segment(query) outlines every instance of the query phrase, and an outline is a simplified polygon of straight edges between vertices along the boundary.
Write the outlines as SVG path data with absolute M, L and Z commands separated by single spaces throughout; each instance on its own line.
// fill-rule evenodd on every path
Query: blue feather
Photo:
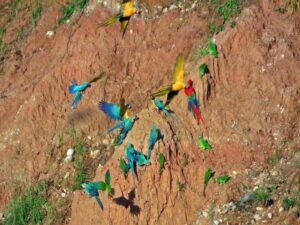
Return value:
M 81 95 L 82 97 L 81 92 L 76 92 L 73 98 L 73 102 L 71 107 L 72 109 L 76 108 L 76 107 L 81 99 Z
M 69 86 L 69 93 L 71 94 L 73 94 L 77 91 L 75 89 L 77 85 L 77 82 L 76 81 L 72 81 L 70 85 Z
M 121 121 L 114 126 L 108 130 L 108 133 L 110 133 L 122 126 L 124 126 L 125 122 L 126 121 Z
M 99 206 L 102 210 L 104 209 L 103 205 L 99 197 L 97 196 L 93 197 L 95 198 Z
M 151 129 L 149 139 L 149 143 L 147 155 L 147 159 L 150 159 L 151 153 L 155 144 L 159 137 L 159 133 L 156 127 L 154 125 Z
M 100 102 L 99 103 L 99 109 L 104 112 L 104 113 L 110 117 L 115 120 L 120 120 L 120 112 L 121 110 L 119 106 L 115 104 L 110 103 L 102 101 Z

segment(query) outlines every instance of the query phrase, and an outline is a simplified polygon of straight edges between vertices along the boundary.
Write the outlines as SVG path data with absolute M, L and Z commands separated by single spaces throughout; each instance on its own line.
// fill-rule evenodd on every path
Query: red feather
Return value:
M 194 105 L 193 104 L 192 108 L 194 115 L 195 115 L 198 122 L 201 121 L 202 124 L 205 125 L 204 122 L 204 121 L 201 115 L 199 108 Z

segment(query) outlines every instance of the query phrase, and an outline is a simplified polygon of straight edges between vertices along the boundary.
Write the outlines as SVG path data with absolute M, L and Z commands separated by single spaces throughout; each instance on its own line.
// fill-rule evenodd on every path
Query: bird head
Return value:
M 142 12 L 142 10 L 140 6 L 139 7 L 139 3 L 137 3 L 133 5 L 134 7 L 137 11 L 136 13 L 139 14 L 143 13 Z
M 153 96 L 151 96 L 151 100 L 155 100 L 155 97 Z
M 90 83 L 88 82 L 84 82 L 82 85 L 86 88 L 91 87 Z
M 131 109 L 131 105 L 128 103 L 126 104 L 125 105 L 126 110 L 127 109 Z
M 188 80 L 187 83 L 187 87 L 191 87 L 193 85 L 193 81 L 192 80 Z

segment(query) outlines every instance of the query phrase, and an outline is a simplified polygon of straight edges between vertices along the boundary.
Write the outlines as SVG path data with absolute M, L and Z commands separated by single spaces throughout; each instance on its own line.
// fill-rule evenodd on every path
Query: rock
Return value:
M 284 211 L 283 207 L 280 207 L 279 209 L 279 213 Z
M 172 10 L 179 8 L 174 4 L 173 4 L 171 5 L 170 5 L 169 9 Z
M 100 155 L 100 150 L 93 150 L 95 151 L 91 151 L 90 154 L 91 158 L 93 158 L 94 159 Z
M 264 209 L 261 207 L 256 207 L 257 212 L 258 211 L 262 211 Z
M 72 161 L 73 156 L 74 152 L 74 149 L 70 148 L 67 150 L 67 155 L 65 159 L 64 158 L 64 162 L 67 162 Z
M 88 140 L 92 140 L 92 137 L 90 135 L 86 138 L 88 138 Z
M 215 225 L 219 225 L 219 221 L 218 220 L 214 220 L 213 223 Z
M 168 12 L 168 8 L 164 8 L 163 11 L 163 13 L 167 13 Z
M 55 33 L 55 32 L 51 30 L 46 32 L 46 37 L 49 38 L 53 37 Z
M 261 220 L 261 216 L 259 214 L 255 214 L 254 217 L 254 218 L 256 221 Z
M 102 142 L 103 145 L 109 145 L 109 140 L 107 139 L 103 139 Z
M 63 199 L 66 195 L 66 193 L 62 192 L 61 195 L 62 198 L 63 196 Z
M 70 173 L 68 172 L 67 172 L 64 177 L 64 179 L 67 179 L 69 177 Z
M 206 218 L 210 217 L 209 216 L 209 214 L 208 213 L 204 211 L 203 213 L 202 211 L 202 216 Z
M 269 219 L 272 219 L 272 213 L 268 213 L 267 215 Z

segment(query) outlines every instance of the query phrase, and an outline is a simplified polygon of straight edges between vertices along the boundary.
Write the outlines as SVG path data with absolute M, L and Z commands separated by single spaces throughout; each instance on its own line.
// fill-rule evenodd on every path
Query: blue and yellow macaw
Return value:
M 122 97 L 121 96 L 120 103 L 119 105 L 102 101 L 99 102 L 99 109 L 105 113 L 106 115 L 110 117 L 114 120 L 121 120 L 129 118 L 128 113 L 128 109 L 130 109 L 130 105 L 129 104 L 125 104 L 125 99 Z
M 118 13 L 115 15 L 105 20 L 101 25 L 102 26 L 107 26 L 115 22 L 119 21 L 121 24 L 121 28 L 122 36 L 124 36 L 125 32 L 129 22 L 131 16 L 142 11 L 141 10 L 138 6 L 139 5 L 134 4 L 132 0 L 123 0 L 120 8 Z
M 95 182 L 91 183 L 83 183 L 82 186 L 84 188 L 84 192 L 88 195 L 95 198 L 100 208 L 103 210 L 103 205 L 99 197 L 99 193 L 98 190 L 99 190 L 101 186 L 101 182 Z
M 91 87 L 91 83 L 95 82 L 102 78 L 103 77 L 105 73 L 101 73 L 101 74 L 97 76 L 88 82 L 85 82 L 80 85 L 79 86 L 75 80 L 71 82 L 68 89 L 70 94 L 71 94 L 75 97 L 73 97 L 73 102 L 71 108 L 74 109 L 75 109 L 81 99 L 82 95 L 82 91 L 83 92 L 89 87 Z
M 176 59 L 176 63 L 174 68 L 173 75 L 172 83 L 163 87 L 155 93 L 151 94 L 151 97 L 158 97 L 162 96 L 167 95 L 167 99 L 164 105 L 167 106 L 172 100 L 179 92 L 179 91 L 184 89 L 186 86 L 184 82 L 184 59 L 182 54 L 179 54 Z
M 170 117 L 174 119 L 175 118 L 172 112 L 168 110 L 162 102 L 163 101 L 161 101 L 153 96 L 151 98 L 154 105 L 158 110 L 163 112 L 167 117 Z
M 128 171 L 130 168 L 132 172 L 133 177 L 135 173 L 135 168 L 134 166 L 135 164 L 139 166 L 148 165 L 149 165 L 150 162 L 149 161 L 142 152 L 136 151 L 133 146 L 129 141 L 128 144 L 125 150 L 125 156 L 127 159 L 128 160 L 127 167 L 125 170 L 126 171 Z
M 126 137 L 127 133 L 132 129 L 134 123 L 137 118 L 136 116 L 130 116 L 129 118 L 125 118 L 122 120 L 117 124 L 113 127 L 108 130 L 109 134 L 110 133 L 119 128 L 122 127 L 121 131 L 117 139 L 116 145 L 121 145 L 123 141 Z
M 151 129 L 149 137 L 149 144 L 147 154 L 147 158 L 149 161 L 151 154 L 151 153 L 155 144 L 159 138 L 159 132 L 158 130 L 154 125 Z

